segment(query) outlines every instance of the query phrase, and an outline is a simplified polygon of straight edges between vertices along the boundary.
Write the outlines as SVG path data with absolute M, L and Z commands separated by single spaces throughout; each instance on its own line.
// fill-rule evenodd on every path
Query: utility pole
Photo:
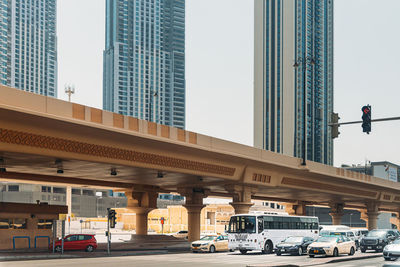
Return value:
M 65 92 L 68 96 L 68 101 L 71 102 L 71 95 L 75 93 L 75 87 L 72 85 L 65 85 Z

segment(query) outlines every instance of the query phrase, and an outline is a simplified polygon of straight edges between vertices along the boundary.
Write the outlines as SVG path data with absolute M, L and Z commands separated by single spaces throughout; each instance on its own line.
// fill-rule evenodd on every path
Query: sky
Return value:
M 253 115 L 254 9 L 253 0 L 186 0 L 186 130 L 253 146 Z M 400 25 L 400 0 L 335 0 L 334 73 L 334 94 L 335 112 L 339 113 L 340 122 L 361 120 L 361 107 L 369 103 L 372 107 L 372 118 L 400 117 L 399 103 L 400 97 L 400 36 L 398 32 Z M 105 0 L 58 0 L 57 28 L 58 42 L 58 98 L 66 100 L 67 96 L 64 92 L 64 86 L 72 83 L 75 87 L 76 93 L 71 97 L 74 102 L 102 109 L 102 78 L 105 29 Z M 363 164 L 367 161 L 389 161 L 400 165 L 400 121 L 372 123 L 372 132 L 368 135 L 362 132 L 361 125 L 345 125 L 340 127 L 340 137 L 334 141 L 334 165 L 349 164 Z

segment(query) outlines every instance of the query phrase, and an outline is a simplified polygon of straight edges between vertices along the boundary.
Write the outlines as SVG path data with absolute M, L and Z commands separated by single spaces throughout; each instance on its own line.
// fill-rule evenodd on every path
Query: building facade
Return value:
M 104 61 L 103 78 L 103 108 L 110 111 L 180 128 L 185 128 L 185 0 L 106 0 L 106 41 L 103 56 Z
M 56 0 L 0 0 L 0 7 L 0 84 L 43 95 L 57 97 L 57 46 L 56 23 Z
M 329 0 L 255 0 L 255 30 L 254 111 L 254 145 L 259 148 L 302 158 L 303 130 L 306 123 L 306 156 L 309 160 L 333 165 L 333 142 L 328 124 L 333 110 L 333 1 Z

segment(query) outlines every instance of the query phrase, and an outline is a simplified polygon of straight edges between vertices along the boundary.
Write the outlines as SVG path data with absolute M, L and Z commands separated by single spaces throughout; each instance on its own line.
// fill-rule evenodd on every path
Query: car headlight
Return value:
M 384 248 L 384 251 L 388 250 L 388 247 L 386 245 Z
M 209 244 L 210 243 L 202 243 L 201 246 L 205 246 Z
M 378 239 L 379 244 L 380 243 L 384 242 L 384 240 L 382 239 Z
M 298 247 L 298 245 L 293 245 L 295 246 L 290 247 L 290 249 L 297 249 Z
M 332 247 L 328 246 L 326 246 L 321 248 L 325 249 L 330 249 Z

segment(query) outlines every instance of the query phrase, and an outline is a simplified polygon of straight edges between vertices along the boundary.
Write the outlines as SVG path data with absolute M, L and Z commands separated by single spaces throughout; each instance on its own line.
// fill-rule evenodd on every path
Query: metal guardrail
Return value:
M 30 237 L 28 236 L 14 236 L 13 239 L 13 247 L 14 251 L 16 249 L 15 244 L 15 239 L 19 238 L 22 239 L 27 239 L 28 241 L 28 246 L 30 250 L 31 246 Z

